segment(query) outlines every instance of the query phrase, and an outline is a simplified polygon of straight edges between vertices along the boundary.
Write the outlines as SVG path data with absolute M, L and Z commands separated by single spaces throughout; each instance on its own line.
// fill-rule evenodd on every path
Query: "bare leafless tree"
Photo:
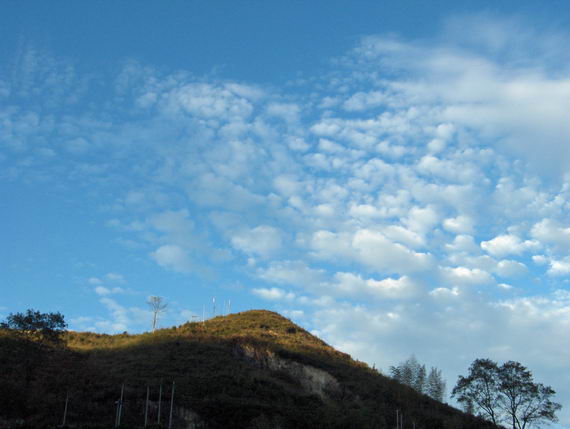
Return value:
M 167 307 L 167 305 L 164 301 L 162 297 L 158 296 L 150 296 L 147 302 L 153 314 L 152 328 L 152 332 L 155 332 L 158 319 L 160 313 L 164 312 Z

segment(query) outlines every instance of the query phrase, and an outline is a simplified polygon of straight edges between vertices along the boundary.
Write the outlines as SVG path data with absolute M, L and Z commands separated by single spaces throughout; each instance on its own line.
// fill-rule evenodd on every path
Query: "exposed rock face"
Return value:
M 305 390 L 309 393 L 315 394 L 324 399 L 328 396 L 326 392 L 335 392 L 340 390 L 339 384 L 335 377 L 323 370 L 291 360 L 282 358 L 278 356 L 270 350 L 260 348 L 248 343 L 237 343 L 234 348 L 234 354 L 240 358 L 247 360 L 259 367 L 274 370 L 279 370 L 284 371 L 297 380 Z

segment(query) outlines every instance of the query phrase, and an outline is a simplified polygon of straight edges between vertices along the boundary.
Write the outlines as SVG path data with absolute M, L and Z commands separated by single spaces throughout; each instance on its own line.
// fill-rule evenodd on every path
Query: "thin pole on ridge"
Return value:
M 162 379 L 161 377 L 160 384 L 159 394 L 158 409 L 158 415 L 157 422 L 159 426 L 160 424 L 161 404 L 162 392 Z
M 172 425 L 173 407 L 174 396 L 175 386 L 175 382 L 173 381 L 172 385 L 171 402 L 170 407 L 170 411 L 169 424 L 168 429 L 171 429 Z
M 66 425 L 66 419 L 68 407 L 69 397 L 69 391 L 67 391 L 65 405 L 63 417 L 62 427 Z
M 145 406 L 145 416 L 144 427 L 146 427 L 148 422 L 148 413 L 149 397 L 150 389 L 148 385 L 147 386 L 147 392 Z

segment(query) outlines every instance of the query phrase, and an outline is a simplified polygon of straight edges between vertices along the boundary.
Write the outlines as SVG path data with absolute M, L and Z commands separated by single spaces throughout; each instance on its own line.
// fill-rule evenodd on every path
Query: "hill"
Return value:
M 495 426 L 418 393 L 336 350 L 279 314 L 267 311 L 248 311 L 202 322 L 193 322 L 153 333 L 108 335 L 90 333 L 66 332 L 63 346 L 55 347 L 27 340 L 9 330 L 0 330 L 0 427 L 52 428 L 61 424 L 68 394 L 66 422 L 70 428 L 112 428 L 116 422 L 121 389 L 124 385 L 121 413 L 121 428 L 143 428 L 148 393 L 147 427 L 167 427 L 172 403 L 172 428 L 394 428 L 397 413 L 403 416 L 403 428 L 431 429 L 446 428 L 491 428 Z M 162 426 L 157 425 L 159 412 Z

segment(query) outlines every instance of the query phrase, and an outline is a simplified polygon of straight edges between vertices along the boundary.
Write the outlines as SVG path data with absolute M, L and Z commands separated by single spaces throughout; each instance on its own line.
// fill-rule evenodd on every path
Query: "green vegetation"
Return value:
M 7 427 L 53 428 L 61 423 L 67 393 L 70 397 L 66 420 L 71 428 L 110 428 L 114 425 L 121 384 L 125 384 L 121 428 L 138 428 L 143 426 L 147 385 L 150 389 L 149 423 L 157 424 L 159 388 L 162 384 L 161 423 L 167 427 L 172 382 L 176 381 L 173 428 L 199 427 L 210 428 L 388 428 L 395 426 L 396 410 L 404 416 L 404 428 L 471 428 L 492 428 L 496 426 L 436 401 L 390 378 L 338 351 L 278 314 L 267 311 L 249 311 L 222 317 L 217 317 L 204 323 L 195 322 L 139 335 L 107 335 L 88 333 L 66 332 L 62 338 L 65 347 L 37 342 L 19 335 L 12 329 L 0 329 L 0 365 L 2 369 L 0 387 L 0 429 L 4 420 Z M 31 349 L 38 358 L 26 364 L 25 356 Z
M 64 331 L 67 327 L 64 317 L 61 313 L 41 313 L 32 309 L 28 309 L 25 313 L 10 314 L 7 318 L 5 322 L 0 323 L 0 328 L 13 330 L 15 332 L 30 339 L 46 343 L 56 344 L 60 342 Z

